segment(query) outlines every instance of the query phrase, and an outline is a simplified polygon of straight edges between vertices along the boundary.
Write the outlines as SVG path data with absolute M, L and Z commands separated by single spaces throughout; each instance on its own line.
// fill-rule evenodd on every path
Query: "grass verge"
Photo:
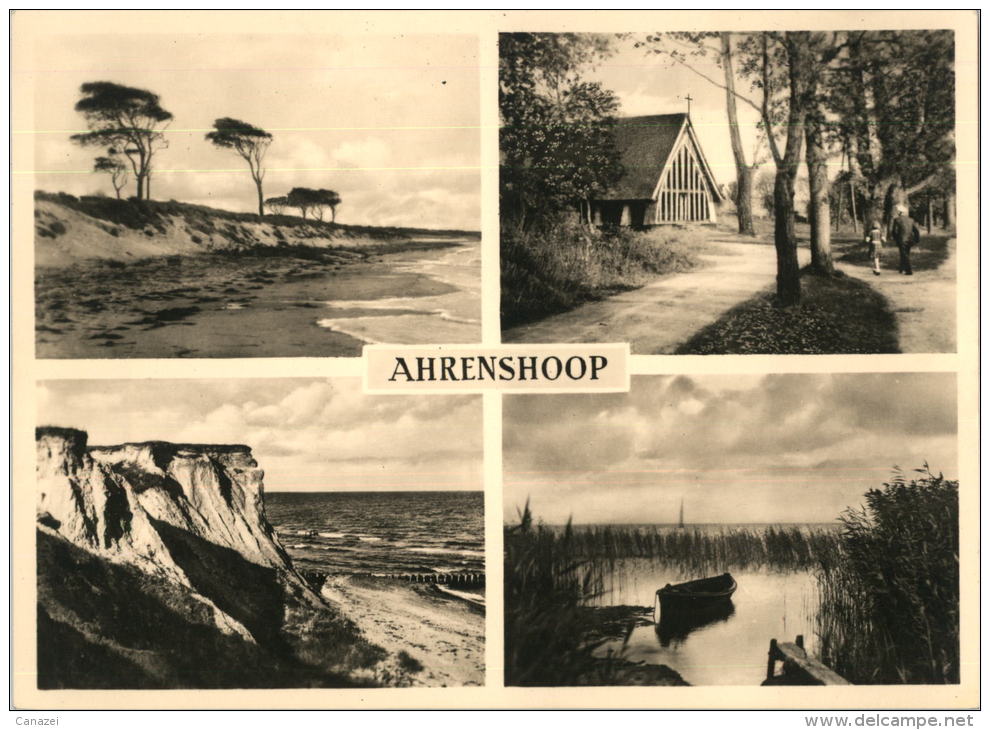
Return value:
M 638 288 L 660 275 L 692 270 L 701 264 L 700 253 L 712 250 L 701 230 L 663 228 L 640 232 L 626 229 L 607 231 L 589 229 L 576 223 L 558 225 L 543 233 L 529 232 L 525 233 L 503 232 L 501 243 L 501 320 L 503 329 L 531 322 L 622 291 Z
M 797 306 L 780 307 L 772 290 L 762 292 L 731 309 L 715 322 L 703 328 L 677 349 L 676 354 L 870 354 L 899 352 L 896 319 L 886 298 L 867 284 L 841 274 L 831 277 L 821 277 L 810 274 L 806 268 L 802 276 L 802 300 Z

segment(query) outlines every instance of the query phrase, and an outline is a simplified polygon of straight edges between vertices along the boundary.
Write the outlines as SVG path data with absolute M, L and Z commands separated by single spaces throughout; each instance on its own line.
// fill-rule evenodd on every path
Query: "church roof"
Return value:
M 615 130 L 615 139 L 625 174 L 603 198 L 618 200 L 640 200 L 652 198 L 661 173 L 679 138 L 686 121 L 690 125 L 687 113 L 618 118 Z M 718 192 L 713 180 L 709 180 L 715 195 L 718 200 Z

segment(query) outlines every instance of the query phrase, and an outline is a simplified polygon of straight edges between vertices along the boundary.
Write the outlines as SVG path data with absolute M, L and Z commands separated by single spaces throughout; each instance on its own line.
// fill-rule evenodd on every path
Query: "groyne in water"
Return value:
M 485 586 L 485 574 L 481 572 L 468 572 L 464 573 L 398 573 L 392 574 L 370 573 L 357 573 L 347 574 L 356 577 L 362 577 L 395 580 L 412 583 L 444 585 L 465 588 L 477 588 Z M 299 571 L 315 590 L 319 590 L 330 574 L 317 571 Z

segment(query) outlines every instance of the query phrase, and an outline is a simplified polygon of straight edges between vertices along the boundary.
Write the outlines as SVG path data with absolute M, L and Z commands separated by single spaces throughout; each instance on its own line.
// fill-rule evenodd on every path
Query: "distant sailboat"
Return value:
M 684 508 L 683 497 L 680 504 L 678 527 L 683 529 L 685 527 L 684 518 Z

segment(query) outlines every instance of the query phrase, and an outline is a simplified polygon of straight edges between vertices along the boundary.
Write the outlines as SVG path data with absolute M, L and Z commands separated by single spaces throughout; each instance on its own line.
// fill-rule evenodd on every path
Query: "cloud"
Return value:
M 81 84 L 97 77 L 152 90 L 175 117 L 166 135 L 168 147 L 156 155 L 153 196 L 250 212 L 256 209 L 255 191 L 244 162 L 232 152 L 213 148 L 203 137 L 216 118 L 228 115 L 261 126 L 275 135 L 266 159 L 265 197 L 281 195 L 297 185 L 338 190 L 343 199 L 341 223 L 478 229 L 480 225 L 480 99 L 477 38 L 471 35 L 335 35 L 194 34 L 167 37 L 143 34 L 134 37 L 66 36 L 40 41 L 37 56 L 35 127 L 45 134 L 33 135 L 35 169 L 54 171 L 37 177 L 37 187 L 76 194 L 113 193 L 105 176 L 68 173 L 90 170 L 97 151 L 76 147 L 67 137 L 84 123 L 73 110 Z M 410 190 L 441 189 L 435 205 L 424 205 L 429 196 L 402 205 Z M 333 170 L 334 168 L 372 168 L 365 174 Z M 446 174 L 449 167 L 470 167 L 458 174 Z M 411 168 L 425 168 L 425 173 L 406 173 Z
M 538 396 L 509 396 L 504 399 L 503 453 L 507 507 L 539 496 L 550 514 L 599 515 L 602 492 L 609 494 L 610 506 L 603 510 L 620 521 L 637 521 L 636 514 L 655 512 L 664 501 L 690 494 L 700 495 L 693 511 L 718 522 L 737 517 L 807 520 L 815 515 L 833 517 L 870 487 L 877 486 L 894 465 L 912 469 L 926 460 L 951 475 L 956 467 L 956 412 L 955 379 L 951 374 L 869 374 L 737 376 L 731 377 L 635 376 L 629 394 Z
M 49 381 L 39 387 L 39 422 L 72 426 L 90 431 L 90 442 L 107 444 L 149 440 L 208 443 L 242 443 L 250 446 L 267 474 L 267 487 L 278 489 L 390 488 L 397 489 L 480 488 L 482 443 L 480 398 L 476 396 L 365 396 L 358 378 L 329 379 L 94 381 Z

